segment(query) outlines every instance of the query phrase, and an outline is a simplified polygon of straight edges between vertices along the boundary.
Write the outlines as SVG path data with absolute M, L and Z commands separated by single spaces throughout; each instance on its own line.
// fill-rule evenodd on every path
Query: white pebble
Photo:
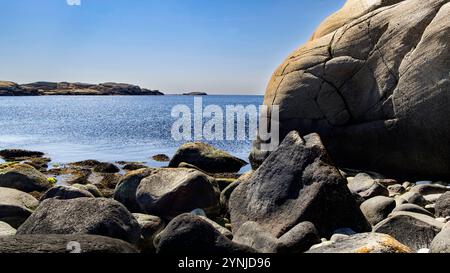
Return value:
M 425 249 L 421 249 L 417 251 L 417 253 L 424 254 L 426 254 L 430 253 L 430 249 L 423 248 Z

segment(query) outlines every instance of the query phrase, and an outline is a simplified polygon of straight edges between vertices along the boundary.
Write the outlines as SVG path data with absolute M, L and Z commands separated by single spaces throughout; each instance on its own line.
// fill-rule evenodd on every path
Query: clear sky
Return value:
M 97 83 L 111 81 L 137 84 L 143 87 L 160 90 L 167 93 L 177 93 L 189 91 L 201 91 L 224 94 L 262 94 L 272 72 L 290 52 L 307 40 L 320 22 L 343 5 L 344 0 L 82 0 L 80 5 L 69 5 L 68 2 L 76 2 L 80 0 L 0 0 L 2 14 L 0 18 L 0 80 L 8 80 L 23 83 L 38 81 L 67 81 Z

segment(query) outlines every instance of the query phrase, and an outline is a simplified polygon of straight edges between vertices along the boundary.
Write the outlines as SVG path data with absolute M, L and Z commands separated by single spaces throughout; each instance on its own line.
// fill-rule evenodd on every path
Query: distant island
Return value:
M 187 93 L 183 93 L 184 96 L 207 96 L 208 94 L 204 92 L 191 92 Z
M 0 96 L 38 96 L 61 95 L 137 95 L 164 95 L 163 93 L 157 90 L 153 90 L 145 89 L 135 85 L 120 83 L 113 83 L 113 82 L 97 84 L 60 82 L 38 82 L 22 85 L 8 81 L 0 81 Z

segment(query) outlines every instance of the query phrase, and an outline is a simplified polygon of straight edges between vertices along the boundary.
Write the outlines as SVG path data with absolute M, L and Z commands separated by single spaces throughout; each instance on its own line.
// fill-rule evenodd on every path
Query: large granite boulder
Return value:
M 209 173 L 220 173 L 239 172 L 240 169 L 248 163 L 208 144 L 199 142 L 192 143 L 187 143 L 181 146 L 176 153 L 168 165 L 175 168 L 184 162 L 195 166 Z
M 275 72 L 267 87 L 264 105 L 280 105 L 280 139 L 293 130 L 298 130 L 304 134 L 315 132 L 320 134 L 326 146 L 338 166 L 359 169 L 374 170 L 393 177 L 450 178 L 450 144 L 448 137 L 450 130 L 448 119 L 450 115 L 450 45 L 450 3 L 446 0 L 376 0 L 349 0 L 343 9 L 326 20 L 315 33 L 310 41 L 293 52 Z M 261 151 L 257 140 L 251 156 L 252 165 L 257 166 L 268 156 L 268 152 Z
M 132 243 L 137 243 L 140 238 L 140 228 L 138 223 L 132 215 L 123 205 L 116 201 L 102 198 L 79 198 L 67 200 L 47 199 L 40 204 L 38 208 L 19 228 L 17 232 L 18 235 L 33 234 L 83 234 L 100 235 L 120 239 Z
M 273 235 L 278 238 L 298 224 L 307 221 L 312 222 L 322 236 L 330 236 L 335 229 L 347 227 L 359 232 L 368 231 L 370 227 L 347 186 L 347 182 L 333 164 L 317 134 L 312 134 L 303 138 L 293 130 L 282 143 L 250 178 L 244 181 L 233 191 L 229 203 L 231 222 L 234 230 L 238 230 L 247 220 L 256 222 Z
M 39 205 L 39 201 L 35 198 L 29 194 L 13 189 L 0 187 L 0 220 L 7 223 L 17 229 L 33 212 Z
M 12 165 L 0 170 L 0 187 L 4 187 L 13 188 L 22 191 L 27 192 L 40 191 L 44 191 L 52 187 L 52 183 L 50 183 L 45 175 L 38 171 L 33 167 L 26 164 L 14 164 Z
M 28 235 L 8 236 L 0 237 L 0 253 L 5 254 L 53 254 L 57 253 L 61 254 L 66 253 L 76 253 L 91 254 L 95 253 L 99 254 L 114 253 L 118 253 L 122 254 L 129 253 L 136 253 L 138 252 L 135 247 L 128 243 L 121 240 L 117 239 L 94 235 L 83 235 L 79 234 L 69 235 L 58 235 L 54 234 L 46 235 L 40 234 L 38 235 Z
M 197 208 L 202 209 L 211 215 L 217 214 L 220 210 L 219 198 L 220 194 L 217 184 L 214 179 L 196 170 L 180 168 L 175 169 L 169 168 L 156 170 L 140 182 L 136 192 L 136 199 L 142 210 L 146 213 L 166 218 L 172 218 L 183 213 L 189 212 Z

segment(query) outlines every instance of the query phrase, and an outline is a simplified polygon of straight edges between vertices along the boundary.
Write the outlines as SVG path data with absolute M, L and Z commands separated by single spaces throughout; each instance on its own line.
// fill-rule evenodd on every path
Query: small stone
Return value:
M 367 200 L 373 197 L 378 196 L 389 196 L 389 192 L 386 187 L 380 184 L 374 179 L 365 173 L 360 173 L 348 182 L 348 186 L 352 192 L 358 193 L 362 197 Z
M 395 184 L 388 187 L 389 195 L 390 197 L 394 197 L 395 196 L 400 195 L 406 192 L 406 190 L 403 186 L 399 184 Z

